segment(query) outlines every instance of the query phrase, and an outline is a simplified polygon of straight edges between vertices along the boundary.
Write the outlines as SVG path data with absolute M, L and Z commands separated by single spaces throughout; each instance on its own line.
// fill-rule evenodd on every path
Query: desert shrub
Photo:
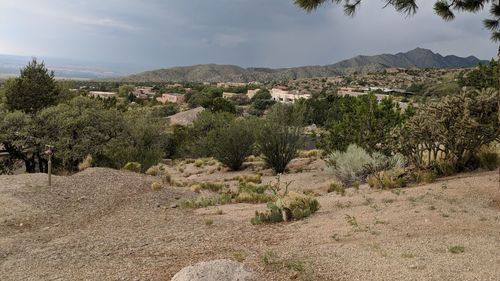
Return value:
M 364 182 L 369 174 L 384 170 L 390 169 L 396 167 L 404 166 L 404 160 L 400 156 L 388 157 L 376 152 L 371 155 L 362 148 L 354 144 L 350 144 L 345 152 L 339 151 L 332 152 L 326 159 L 327 165 L 332 168 L 334 174 L 341 183 L 346 186 L 352 186 L 356 183 L 360 183 Z
M 204 161 L 200 159 L 196 159 L 198 160 L 195 160 L 194 165 L 195 167 L 200 168 L 204 165 Z
M 314 150 L 303 150 L 299 151 L 298 156 L 298 157 L 303 158 L 310 158 L 317 159 L 321 158 L 322 154 L 322 151 L 317 149 L 312 149 Z
M 445 176 L 449 176 L 455 173 L 456 172 L 456 168 L 454 164 L 452 162 L 444 160 L 439 160 L 435 162 L 434 167 L 435 172 L 440 175 Z
M 257 137 L 257 144 L 264 157 L 265 162 L 278 173 L 284 172 L 287 165 L 297 154 L 302 144 L 302 131 L 303 113 L 300 109 L 293 106 L 279 104 L 274 106 L 266 117 L 262 124 Z
M 345 196 L 345 187 L 341 184 L 334 182 L 333 182 L 329 185 L 328 189 L 328 193 L 335 192 L 340 195 Z
M 212 152 L 213 157 L 233 170 L 239 170 L 241 167 L 244 161 L 251 153 L 255 140 L 255 136 L 253 122 L 245 119 L 235 119 L 223 126 L 209 133 L 208 138 L 213 145 Z
M 370 187 L 384 189 L 389 189 L 405 187 L 406 185 L 405 171 L 401 169 L 393 169 L 386 171 L 380 171 L 368 176 L 367 181 Z
M 141 164 L 137 162 L 127 162 L 123 167 L 124 170 L 132 171 L 133 172 L 140 173 L 141 171 Z
M 432 170 L 417 170 L 412 173 L 413 180 L 418 183 L 432 183 L 436 180 L 437 176 L 436 172 Z
M 205 208 L 210 206 L 214 206 L 227 204 L 232 202 L 232 196 L 229 194 L 217 194 L 219 195 L 208 196 L 204 196 L 193 199 L 181 199 L 180 202 L 180 206 L 184 208 Z
M 207 182 L 202 182 L 204 183 L 195 183 L 191 185 L 192 189 L 197 192 L 201 191 L 202 190 L 208 190 L 214 192 L 220 192 L 228 188 L 227 185 L 223 184 Z
M 258 184 L 262 183 L 262 176 L 259 174 L 255 175 L 242 175 L 234 178 L 232 179 L 237 180 L 241 183 L 254 183 Z
M 164 173 L 161 177 L 163 185 L 164 184 L 170 185 L 172 184 L 172 180 L 170 174 Z
M 452 164 L 456 171 L 460 171 L 466 168 L 468 164 L 474 157 L 481 147 L 497 139 L 500 134 L 498 119 L 497 92 L 489 90 L 482 90 L 444 97 L 438 102 L 421 106 L 415 115 L 407 120 L 404 124 L 392 132 L 394 142 L 393 149 L 405 155 L 413 165 L 420 169 L 428 169 L 433 167 L 437 161 L 442 160 Z
M 278 222 L 294 220 L 299 220 L 307 217 L 316 212 L 320 207 L 319 202 L 313 197 L 294 192 L 290 192 L 281 198 L 279 198 L 274 202 L 268 202 L 267 206 L 268 210 L 264 212 L 256 212 L 255 215 L 251 220 L 252 225 L 258 224 L 266 222 Z
M 87 155 L 85 159 L 78 165 L 78 169 L 79 171 L 83 171 L 91 167 L 92 167 L 93 159 L 91 155 Z
M 291 182 L 285 183 L 284 190 L 281 184 L 280 175 L 278 175 L 276 183 L 272 184 L 269 188 L 273 193 L 274 197 L 274 201 L 267 203 L 267 211 L 261 212 L 256 211 L 255 216 L 250 220 L 253 225 L 268 222 L 277 222 L 293 220 L 299 220 L 309 216 L 317 211 L 320 207 L 319 202 L 314 197 L 294 192 L 288 192 L 288 188 Z
M 244 203 L 265 203 L 273 200 L 274 196 L 268 192 L 270 186 L 264 185 L 260 185 L 248 182 L 240 182 L 239 191 L 235 199 L 237 202 Z
M 494 170 L 498 167 L 500 163 L 500 159 L 498 153 L 489 148 L 485 148 L 483 149 L 477 153 L 477 157 L 481 168 L 486 169 L 491 171 Z
M 150 166 L 146 171 L 145 174 L 152 176 L 159 176 L 163 174 L 164 172 L 164 167 L 161 165 Z
M 151 185 L 152 190 L 154 191 L 158 191 L 162 189 L 163 187 L 161 183 L 159 182 L 153 182 Z

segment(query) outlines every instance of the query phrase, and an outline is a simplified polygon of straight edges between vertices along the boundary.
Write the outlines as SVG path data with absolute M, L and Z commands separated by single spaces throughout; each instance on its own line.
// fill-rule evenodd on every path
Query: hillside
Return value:
M 218 65 L 214 64 L 177 67 L 149 71 L 121 78 L 119 80 L 125 82 L 179 82 L 183 81 L 200 82 L 218 82 L 227 81 L 242 82 L 259 81 L 263 82 L 276 80 L 280 81 L 285 80 L 318 77 L 325 77 L 349 74 L 355 72 L 360 72 L 364 73 L 378 71 L 393 67 L 402 68 L 452 68 L 473 67 L 482 61 L 472 55 L 465 58 L 452 55 L 444 56 L 427 49 L 417 48 L 406 53 L 390 54 L 384 54 L 372 56 L 358 56 L 350 59 L 344 60 L 334 64 L 322 66 L 308 66 L 276 69 L 266 68 L 244 68 L 233 65 Z
M 283 175 L 285 181 L 292 181 L 291 190 L 302 190 L 306 188 L 322 195 L 317 197 L 322 207 L 316 214 L 302 221 L 256 226 L 249 224 L 254 212 L 265 208 L 265 204 L 232 204 L 195 210 L 171 207 L 177 199 L 195 194 L 187 187 L 167 187 L 155 193 L 150 187 L 154 177 L 107 169 L 92 168 L 72 176 L 55 176 L 51 189 L 45 185 L 46 176 L 41 174 L 27 174 L 12 176 L 0 176 L 0 276 L 6 280 L 168 280 L 183 267 L 197 262 L 223 258 L 237 259 L 256 272 L 260 280 L 500 280 L 498 248 L 500 248 L 498 172 L 484 172 L 460 175 L 442 179 L 432 184 L 393 190 L 373 190 L 364 186 L 348 189 L 345 196 L 324 192 L 332 177 L 319 166 L 311 171 Z M 174 167 L 168 169 L 176 181 L 201 181 L 238 183 L 224 180 L 249 171 L 233 172 L 203 170 L 190 164 L 185 169 L 196 173 L 187 178 Z M 461 247 L 462 251 L 454 253 L 449 250 L 452 246 Z M 264 183 L 273 180 L 275 176 L 263 176 Z

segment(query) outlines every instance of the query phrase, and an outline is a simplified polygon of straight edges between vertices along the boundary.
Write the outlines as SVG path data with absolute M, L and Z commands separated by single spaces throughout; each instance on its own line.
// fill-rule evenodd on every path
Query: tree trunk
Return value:
M 498 109 L 499 107 L 498 117 L 499 125 L 500 123 L 500 48 L 499 46 L 498 56 L 497 54 L 498 58 L 497 71 L 499 87 L 498 92 L 499 90 L 498 97 Z

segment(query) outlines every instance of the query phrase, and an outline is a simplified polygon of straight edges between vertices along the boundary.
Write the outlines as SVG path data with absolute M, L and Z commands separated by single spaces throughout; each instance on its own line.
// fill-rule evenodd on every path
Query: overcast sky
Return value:
M 292 0 L 0 0 L 0 54 L 9 54 L 79 59 L 77 60 L 132 63 L 145 68 L 153 68 L 210 63 L 250 66 L 282 67 L 333 63 L 360 54 L 370 55 L 406 51 L 419 47 L 428 48 L 443 55 L 452 54 L 463 56 L 474 55 L 482 59 L 488 59 L 496 55 L 497 45 L 489 41 L 489 32 L 482 27 L 482 20 L 488 14 L 458 14 L 457 19 L 451 22 L 444 22 L 432 12 L 433 0 L 418 0 L 420 7 L 418 14 L 408 19 L 389 8 L 382 9 L 383 1 L 365 0 L 355 18 L 345 17 L 340 6 L 328 5 L 310 14 L 295 7 Z

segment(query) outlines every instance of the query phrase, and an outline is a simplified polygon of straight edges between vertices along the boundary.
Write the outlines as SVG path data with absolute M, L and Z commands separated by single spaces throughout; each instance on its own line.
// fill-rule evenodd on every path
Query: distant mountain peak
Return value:
M 477 66 L 481 61 L 477 57 L 471 56 L 464 58 L 453 55 L 443 56 L 428 49 L 418 47 L 405 53 L 389 54 L 385 54 L 370 56 L 361 55 L 329 65 L 319 66 L 308 66 L 276 69 L 255 67 L 251 68 L 243 68 L 233 65 L 219 65 L 215 64 L 201 65 L 154 70 L 123 78 L 122 81 L 141 82 L 179 82 L 183 81 L 202 82 L 223 82 L 228 81 L 239 82 L 285 80 L 301 78 L 323 77 L 343 75 L 355 72 L 370 72 L 381 71 L 388 68 L 460 68 Z

